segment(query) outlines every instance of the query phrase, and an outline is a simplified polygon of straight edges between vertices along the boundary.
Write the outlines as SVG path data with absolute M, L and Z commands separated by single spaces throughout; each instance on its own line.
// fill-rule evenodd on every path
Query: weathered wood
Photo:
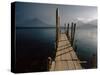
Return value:
M 50 71 L 58 71 L 61 70 L 59 71 L 64 70 L 71 70 L 78 69 L 82 69 L 80 62 L 76 54 L 69 41 L 67 37 L 66 38 L 66 34 L 61 34 L 61 38 L 59 39 L 58 46 L 56 54 L 55 61 L 53 61 Z M 61 40 L 65 40 L 66 41 L 61 41 Z
M 57 7 L 56 14 L 56 49 L 58 47 L 58 43 L 60 36 L 60 20 L 59 11 Z
M 73 47 L 75 37 L 75 33 L 76 27 L 76 22 L 73 27 L 73 32 L 72 41 L 72 45 Z
M 67 36 L 69 40 L 69 24 L 68 22 L 67 31 Z
M 67 32 L 66 27 L 66 23 L 63 25 L 65 25 L 64 29 L 66 34 Z
M 61 33 L 60 26 L 60 20 L 59 11 L 57 7 L 56 14 L 56 50 L 55 61 L 52 62 L 50 69 L 50 71 L 68 70 L 77 69 L 81 69 L 82 68 L 80 63 L 78 62 L 80 62 L 72 46 L 72 39 L 74 35 L 72 34 L 76 31 L 74 30 L 73 29 L 73 24 L 72 22 L 71 33 L 71 44 L 68 38 L 69 34 L 69 25 L 68 23 L 67 31 L 67 35 L 66 37 L 66 33 Z
M 53 61 L 51 66 L 50 71 L 54 71 L 55 69 L 55 61 Z
M 72 46 L 73 43 L 73 39 L 72 41 L 73 37 L 73 31 L 74 23 L 72 21 L 71 26 L 71 40 L 70 41 Z

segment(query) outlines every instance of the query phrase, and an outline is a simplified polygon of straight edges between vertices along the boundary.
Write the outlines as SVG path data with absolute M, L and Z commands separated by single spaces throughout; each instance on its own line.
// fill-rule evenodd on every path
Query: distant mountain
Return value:
M 93 21 L 88 22 L 88 24 L 97 25 L 97 21 L 98 22 L 96 18 L 95 20 L 91 20 Z
M 77 20 L 77 26 L 81 26 L 85 24 L 85 23 L 79 20 L 78 22 Z
M 18 25 L 18 27 L 22 26 L 20 27 L 54 27 L 54 25 L 51 25 L 47 24 L 39 19 L 37 18 L 33 18 L 35 19 L 31 19 L 24 22 L 19 26 Z
M 86 23 L 82 22 L 83 21 L 79 21 L 75 24 L 77 24 L 77 28 L 84 28 L 82 29 L 87 28 L 97 28 L 97 19 L 90 21 Z

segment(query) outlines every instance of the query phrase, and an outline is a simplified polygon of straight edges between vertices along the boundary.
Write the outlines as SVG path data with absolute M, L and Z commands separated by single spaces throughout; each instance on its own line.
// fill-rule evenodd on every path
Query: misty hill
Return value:
M 89 28 L 97 28 L 97 19 L 90 21 L 86 23 L 82 22 L 83 21 L 78 21 L 77 24 L 77 28 L 84 28 L 82 29 L 86 28 L 84 29 Z
M 35 19 L 31 19 L 24 22 L 19 26 L 17 27 L 54 27 L 56 25 L 51 25 L 47 24 L 39 19 L 37 18 L 33 18 Z
M 93 20 L 87 23 L 94 25 L 97 25 L 97 21 L 98 22 L 96 18 L 95 20 Z

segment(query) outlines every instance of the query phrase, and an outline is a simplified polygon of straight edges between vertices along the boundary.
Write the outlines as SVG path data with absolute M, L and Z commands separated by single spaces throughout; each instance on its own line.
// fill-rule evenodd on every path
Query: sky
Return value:
M 15 5 L 15 9 L 16 13 L 15 11 L 16 21 L 16 25 L 24 26 L 20 24 L 22 24 L 26 22 L 28 20 L 34 20 L 32 19 L 37 18 L 47 24 L 52 25 L 56 25 L 56 9 L 59 8 L 60 20 L 61 25 L 65 25 L 64 24 L 69 22 L 69 23 L 73 21 L 73 22 L 77 22 L 79 20 L 84 22 L 91 21 L 95 19 L 97 19 L 97 7 L 93 6 L 84 6 L 68 5 L 61 5 L 47 4 L 31 3 L 17 2 Z

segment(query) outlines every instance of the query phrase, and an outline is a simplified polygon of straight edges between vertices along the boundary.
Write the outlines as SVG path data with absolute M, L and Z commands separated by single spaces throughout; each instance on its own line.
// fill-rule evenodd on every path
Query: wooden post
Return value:
M 75 34 L 76 24 L 75 22 L 73 29 L 73 33 L 72 42 L 72 47 L 73 45 L 75 37 Z
M 65 25 L 64 30 L 65 30 L 65 34 L 67 34 L 66 26 L 66 22 L 64 25 Z
M 47 65 L 48 72 L 51 68 L 52 62 L 52 58 L 50 57 L 48 57 L 47 62 L 48 67 Z
M 73 23 L 72 21 L 71 28 L 71 38 L 70 36 L 71 46 L 72 44 L 73 40 L 72 42 L 73 36 Z
M 69 24 L 68 22 L 67 31 L 67 36 L 69 40 Z
M 59 11 L 57 7 L 56 12 L 56 51 L 58 47 L 58 43 L 60 35 L 60 20 Z

